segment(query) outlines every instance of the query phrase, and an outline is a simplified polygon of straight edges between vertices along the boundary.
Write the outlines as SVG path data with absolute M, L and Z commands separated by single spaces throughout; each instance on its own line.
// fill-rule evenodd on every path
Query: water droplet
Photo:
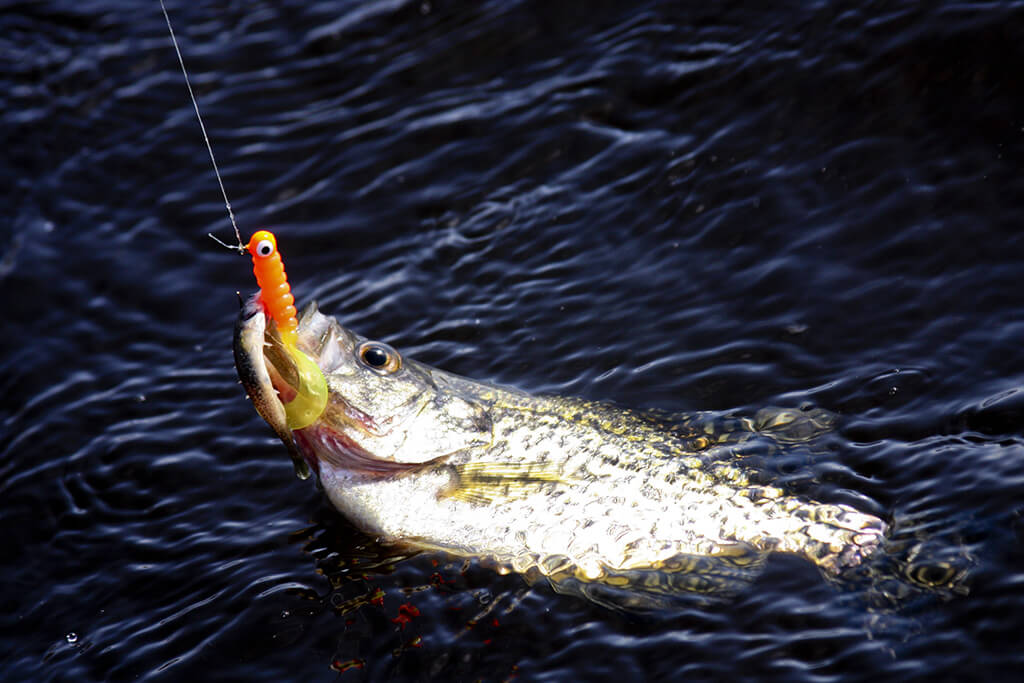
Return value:
M 429 14 L 432 8 L 430 2 L 422 2 L 420 6 L 420 11 L 423 16 Z
M 66 633 L 66 639 L 69 644 L 74 644 L 78 641 L 78 637 L 77 633 L 73 632 Z
M 290 612 L 287 610 L 282 610 L 281 614 L 281 618 L 287 618 L 290 616 Z

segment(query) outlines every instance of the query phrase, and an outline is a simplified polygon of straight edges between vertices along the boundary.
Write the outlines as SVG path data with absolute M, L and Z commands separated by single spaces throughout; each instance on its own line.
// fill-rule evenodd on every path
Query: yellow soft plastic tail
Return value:
M 317 420 L 326 408 L 328 397 L 328 390 L 326 381 L 318 365 L 294 345 L 285 343 L 285 348 L 294 360 L 299 379 L 296 397 L 284 405 L 287 427 L 292 430 L 297 430 L 308 426 Z

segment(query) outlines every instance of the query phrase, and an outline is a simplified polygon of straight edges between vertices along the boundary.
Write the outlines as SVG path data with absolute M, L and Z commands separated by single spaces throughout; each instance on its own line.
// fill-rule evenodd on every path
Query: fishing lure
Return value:
M 260 288 L 260 298 L 268 313 L 276 323 L 280 336 L 287 346 L 295 346 L 297 342 L 297 313 L 284 268 L 282 259 L 277 247 L 276 237 L 268 230 L 260 230 L 253 234 L 246 248 L 253 258 L 253 270 Z
M 275 322 L 285 350 L 295 363 L 298 379 L 295 397 L 284 405 L 288 428 L 293 430 L 301 429 L 313 423 L 322 413 L 327 404 L 328 391 L 325 379 L 318 365 L 297 347 L 297 313 L 275 237 L 270 231 L 260 230 L 253 234 L 245 249 L 251 254 L 253 261 L 253 270 L 260 288 L 260 299 L 268 314 Z

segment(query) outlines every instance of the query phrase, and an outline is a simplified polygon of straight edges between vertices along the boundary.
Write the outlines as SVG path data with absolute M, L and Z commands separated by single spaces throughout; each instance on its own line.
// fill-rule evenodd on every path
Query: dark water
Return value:
M 391 557 L 334 513 L 309 483 L 295 480 L 283 448 L 252 409 L 236 380 L 229 348 L 237 291 L 255 289 L 247 260 L 215 246 L 205 234 L 231 235 L 225 212 L 157 2 L 0 2 L 0 284 L 4 293 L 0 477 L 3 540 L 0 669 L 7 680 L 762 680 L 1013 679 L 1024 665 L 1024 353 L 1024 176 L 1024 2 L 679 2 L 666 5 L 586 2 L 170 2 L 170 8 L 230 196 L 245 233 L 266 224 L 277 231 L 297 296 L 429 363 L 472 377 L 646 408 L 751 412 L 763 406 L 815 404 L 842 416 L 836 449 L 778 466 L 777 479 L 795 490 L 901 521 L 974 558 L 969 595 L 925 597 L 883 610 L 829 584 L 805 561 L 776 556 L 753 586 L 725 603 L 646 615 L 624 614 L 441 556 Z

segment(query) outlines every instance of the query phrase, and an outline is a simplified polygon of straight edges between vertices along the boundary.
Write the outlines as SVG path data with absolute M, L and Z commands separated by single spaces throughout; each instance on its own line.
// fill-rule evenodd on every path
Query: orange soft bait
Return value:
M 295 398 L 284 404 L 288 429 L 296 430 L 304 428 L 315 422 L 324 411 L 328 398 L 328 388 L 324 377 L 318 365 L 297 347 L 297 313 L 275 237 L 270 231 L 260 230 L 253 234 L 246 248 L 252 256 L 254 273 L 260 288 L 260 298 L 267 312 L 275 322 L 285 349 L 294 361 L 298 379 Z
M 280 336 L 286 345 L 294 347 L 297 341 L 297 313 L 275 237 L 270 231 L 260 230 L 253 234 L 246 248 L 252 257 L 254 273 L 261 291 L 260 297 L 269 314 L 276 323 Z

